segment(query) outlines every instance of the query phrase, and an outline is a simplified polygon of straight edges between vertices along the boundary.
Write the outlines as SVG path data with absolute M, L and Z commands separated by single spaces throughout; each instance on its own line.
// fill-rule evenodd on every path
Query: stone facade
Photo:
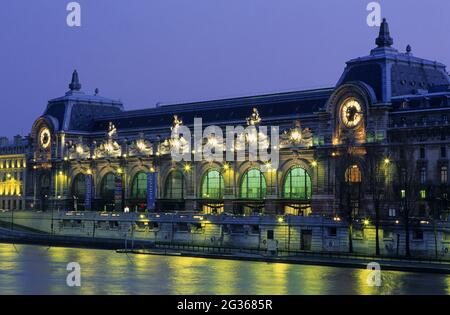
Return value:
M 349 61 L 336 86 L 332 88 L 193 103 L 158 106 L 147 110 L 125 111 L 122 103 L 97 95 L 86 95 L 81 90 L 78 73 L 74 72 L 69 90 L 65 96 L 49 101 L 45 113 L 36 120 L 31 130 L 24 197 L 26 209 L 55 210 L 120 210 L 147 211 L 147 177 L 156 172 L 157 191 L 155 208 L 149 210 L 164 212 L 183 211 L 213 214 L 223 212 L 235 214 L 322 215 L 353 220 L 378 217 L 395 219 L 408 218 L 446 218 L 448 211 L 448 174 L 450 95 L 450 81 L 444 65 L 412 56 L 410 48 L 405 54 L 393 49 L 387 23 L 383 22 L 376 48 L 367 56 Z M 216 125 L 225 130 L 226 126 L 279 126 L 279 167 L 271 169 L 262 161 L 192 162 L 175 162 L 169 152 L 174 145 L 171 130 L 178 125 L 193 129 L 195 118 L 202 118 L 203 126 Z

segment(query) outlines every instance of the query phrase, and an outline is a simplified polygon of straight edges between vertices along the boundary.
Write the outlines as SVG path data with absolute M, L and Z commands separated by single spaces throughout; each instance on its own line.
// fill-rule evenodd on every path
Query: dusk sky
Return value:
M 0 6 L 0 88 L 1 94 L 0 135 L 28 134 L 34 121 L 44 110 L 49 99 L 62 96 L 67 90 L 73 68 L 78 70 L 83 91 L 92 95 L 95 88 L 100 88 L 100 95 L 123 100 L 126 110 L 153 107 L 157 102 L 172 103 L 270 93 L 333 86 L 339 78 L 347 60 L 369 54 L 379 30 L 366 24 L 368 0 L 133 0 L 80 0 L 82 27 L 72 29 L 66 25 L 66 6 L 69 0 L 2 0 Z M 389 0 L 381 1 L 382 15 L 388 18 L 395 47 L 403 52 L 407 44 L 411 44 L 414 55 L 450 64 L 450 18 L 450 0 Z

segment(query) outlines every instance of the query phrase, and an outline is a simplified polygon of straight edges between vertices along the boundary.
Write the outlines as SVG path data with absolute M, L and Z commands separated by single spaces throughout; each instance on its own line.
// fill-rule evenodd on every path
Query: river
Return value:
M 416 294 L 450 294 L 450 276 L 446 275 L 389 271 L 381 271 L 382 282 L 380 287 L 372 287 L 367 284 L 368 271 L 359 269 L 257 262 L 166 256 L 136 255 L 119 254 L 114 251 L 106 250 L 34 246 L 24 245 L 0 244 L 0 294 L 217 294 L 221 295 L 232 294 Z M 81 287 L 69 287 L 66 283 L 66 278 L 69 272 L 66 268 L 69 262 L 77 262 L 81 267 Z

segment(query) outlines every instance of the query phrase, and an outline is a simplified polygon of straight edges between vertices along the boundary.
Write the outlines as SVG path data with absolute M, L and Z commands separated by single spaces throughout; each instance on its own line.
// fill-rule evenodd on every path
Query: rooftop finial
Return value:
M 70 90 L 73 91 L 80 91 L 81 89 L 81 83 L 80 85 L 79 80 L 77 70 L 74 70 L 73 74 L 72 75 L 72 80 L 70 84 L 69 85 Z
M 406 48 L 406 52 L 408 55 L 411 54 L 412 50 L 412 47 L 408 44 Z
M 391 47 L 393 44 L 393 39 L 390 35 L 389 26 L 385 18 L 384 18 L 381 24 L 380 29 L 379 35 L 377 39 L 376 38 L 376 43 L 378 47 Z

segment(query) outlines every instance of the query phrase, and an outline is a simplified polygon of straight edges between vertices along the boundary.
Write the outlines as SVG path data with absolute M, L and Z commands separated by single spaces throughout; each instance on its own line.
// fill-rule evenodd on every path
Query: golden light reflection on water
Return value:
M 446 285 L 447 289 L 446 290 L 446 294 L 449 295 L 450 295 L 450 274 L 449 277 L 448 275 L 444 281 Z
M 43 247 L 35 246 L 0 244 L 0 294 L 160 294 L 216 294 L 220 295 L 241 294 L 401 294 L 409 293 L 450 294 L 450 276 L 400 272 L 382 271 L 382 287 L 370 287 L 367 283 L 368 270 L 319 266 L 282 264 L 230 260 L 181 257 L 119 254 L 114 251 L 70 248 Z M 65 267 L 71 261 L 80 263 L 82 272 L 82 288 L 68 288 L 65 282 L 68 272 Z

